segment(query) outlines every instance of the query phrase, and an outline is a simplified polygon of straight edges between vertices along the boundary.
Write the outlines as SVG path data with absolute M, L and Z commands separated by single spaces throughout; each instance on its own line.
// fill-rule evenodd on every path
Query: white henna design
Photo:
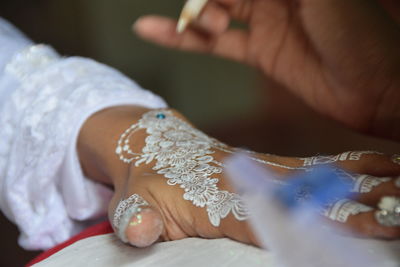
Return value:
M 370 192 L 376 187 L 383 183 L 391 181 L 392 179 L 388 177 L 376 177 L 369 175 L 353 174 L 345 171 L 341 169 L 336 169 L 335 171 L 338 175 L 345 183 L 349 183 L 353 187 L 352 188 L 351 192 L 360 193 L 368 193 Z
M 363 155 L 374 154 L 383 154 L 375 151 L 351 151 L 349 152 L 345 152 L 337 155 L 321 156 L 323 155 L 305 158 L 300 159 L 304 161 L 303 166 L 310 166 L 324 164 L 329 164 L 334 163 L 340 161 L 345 161 L 347 160 L 356 161 L 360 160 Z
M 202 207 L 206 207 L 210 221 L 213 226 L 220 226 L 220 220 L 224 218 L 231 212 L 239 220 L 243 220 L 247 219 L 247 210 L 237 194 L 219 190 L 217 184 L 219 179 L 213 177 L 214 174 L 218 174 L 222 172 L 222 163 L 216 161 L 212 155 L 214 153 L 213 149 L 220 149 L 224 151 L 230 151 L 226 145 L 206 135 L 185 122 L 174 116 L 171 111 L 163 110 L 147 112 L 136 124 L 134 124 L 121 135 L 116 151 L 122 161 L 129 163 L 133 162 L 137 167 L 141 164 L 148 164 L 154 161 L 153 169 L 168 179 L 167 183 L 170 185 L 178 185 L 185 190 L 183 198 L 192 202 L 195 206 Z M 148 135 L 145 140 L 145 145 L 140 153 L 133 152 L 129 144 L 129 139 L 133 134 L 141 129 L 146 131 Z
M 361 213 L 368 212 L 374 210 L 370 207 L 365 205 L 349 199 L 342 199 L 329 206 L 328 208 L 323 211 L 323 215 L 334 221 L 337 221 L 343 223 L 347 222 L 349 216 L 352 215 L 356 215 Z

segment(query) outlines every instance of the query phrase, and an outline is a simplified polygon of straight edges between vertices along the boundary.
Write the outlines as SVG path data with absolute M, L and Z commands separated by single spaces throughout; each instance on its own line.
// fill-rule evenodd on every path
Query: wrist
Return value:
M 134 122 L 139 120 L 142 114 L 148 111 L 148 109 L 134 106 L 121 106 L 114 107 L 100 111 L 91 116 L 85 123 L 82 128 L 79 135 L 77 147 L 80 161 L 83 170 L 86 176 L 91 179 L 102 183 L 112 185 L 116 187 L 123 184 L 124 180 L 128 177 L 129 171 L 129 165 L 124 163 L 116 156 L 115 151 L 119 137 Z M 144 143 L 144 132 L 142 139 L 141 136 L 132 141 L 132 145 L 142 147 Z

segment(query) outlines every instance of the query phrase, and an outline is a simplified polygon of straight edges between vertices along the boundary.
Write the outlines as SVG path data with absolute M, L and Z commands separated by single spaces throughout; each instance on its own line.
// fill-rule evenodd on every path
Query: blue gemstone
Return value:
M 165 119 L 166 117 L 166 115 L 162 113 L 158 113 L 156 116 L 156 118 L 161 119 Z

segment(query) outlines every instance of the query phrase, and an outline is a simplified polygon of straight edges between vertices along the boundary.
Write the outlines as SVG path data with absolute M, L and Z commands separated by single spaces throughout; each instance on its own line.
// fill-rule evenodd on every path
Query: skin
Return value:
M 131 244 L 135 246 L 145 247 L 156 241 L 176 240 L 188 237 L 218 238 L 225 237 L 255 245 L 260 245 L 246 221 L 238 221 L 231 215 L 221 221 L 221 225 L 217 227 L 212 226 L 209 221 L 206 210 L 195 206 L 189 201 L 183 200 L 183 190 L 178 186 L 167 185 L 166 178 L 158 174 L 152 169 L 153 163 L 138 166 L 122 163 L 114 152 L 120 135 L 134 123 L 136 123 L 147 110 L 139 107 L 125 106 L 107 109 L 99 112 L 88 119 L 81 130 L 78 142 L 78 150 L 81 164 L 86 175 L 94 180 L 111 186 L 116 190 L 109 207 L 109 217 L 112 218 L 118 202 L 136 193 L 143 197 L 151 206 L 141 214 L 143 223 L 137 224 L 138 218 L 131 218 L 135 226 L 128 229 L 126 233 Z M 358 161 L 343 161 L 338 163 L 339 167 L 357 173 L 373 175 L 379 177 L 398 177 L 400 173 L 400 165 L 393 162 L 389 157 L 382 155 L 365 155 Z M 400 227 L 382 227 L 374 220 L 374 211 L 349 217 L 346 225 L 330 222 L 352 230 L 353 234 L 365 237 L 395 239 L 400 237 Z M 369 193 L 356 196 L 360 202 L 375 207 L 382 196 L 395 196 L 400 197 L 400 189 L 394 186 L 393 181 L 381 184 Z M 282 157 L 270 155 L 256 154 L 258 158 L 294 167 L 302 166 L 303 160 L 296 158 Z M 139 130 L 130 141 L 131 147 L 136 147 L 139 152 L 145 143 L 146 133 Z M 224 173 L 212 176 L 219 179 L 218 187 L 222 190 L 234 191 L 227 176 Z M 276 173 L 279 179 L 284 179 L 292 172 L 286 169 L 275 167 L 265 166 Z M 229 155 L 224 152 L 216 151 L 213 157 L 221 162 Z M 175 116 L 187 121 L 179 112 L 173 111 Z
M 158 16 L 144 16 L 135 23 L 134 29 L 137 34 L 145 39 L 167 47 L 213 54 L 242 62 L 254 66 L 268 77 L 273 79 L 301 98 L 309 105 L 322 114 L 358 131 L 393 139 L 400 140 L 400 54 L 400 2 L 392 0 L 354 0 L 348 1 L 326 0 L 210 0 L 202 14 L 192 26 L 181 35 L 176 34 L 176 20 Z M 236 20 L 245 24 L 247 29 L 232 29 L 228 27 L 230 20 Z
M 135 31 L 144 38 L 168 47 L 216 54 L 255 66 L 267 76 L 284 85 L 316 110 L 356 130 L 400 140 L 399 122 L 400 112 L 398 105 L 400 78 L 400 61 L 399 5 L 394 1 L 353 0 L 349 1 L 321 0 L 212 0 L 207 6 L 195 24 L 182 35 L 176 35 L 176 21 L 164 17 L 150 16 L 139 19 L 135 25 Z M 205 209 L 198 208 L 182 198 L 183 190 L 176 186 L 168 186 L 164 177 L 155 173 L 151 164 L 138 167 L 122 163 L 113 153 L 120 134 L 141 116 L 147 110 L 135 107 L 119 107 L 102 111 L 90 118 L 82 129 L 78 144 L 80 159 L 87 176 L 97 181 L 112 185 L 115 189 L 115 194 L 110 204 L 109 213 L 111 219 L 119 200 L 124 199 L 135 193 L 140 194 L 150 205 L 141 218 L 143 222 L 129 228 L 126 232 L 131 245 L 146 246 L 155 241 L 174 240 L 192 236 L 210 238 L 228 237 L 246 243 L 259 244 L 247 222 L 239 222 L 230 215 L 222 221 L 220 227 L 214 227 L 209 223 Z M 364 155 L 360 161 L 345 161 L 338 163 L 339 167 L 354 172 L 383 177 L 399 177 L 400 166 L 392 162 L 389 157 L 381 155 Z M 385 227 L 378 225 L 374 218 L 374 211 L 350 217 L 346 225 L 355 235 L 389 239 L 400 238 L 399 227 Z M 383 195 L 399 196 L 399 189 L 391 182 L 381 184 L 369 193 L 356 196 L 359 202 L 375 207 Z M 291 166 L 299 166 L 303 163 L 300 159 L 257 154 L 259 158 Z M 221 190 L 235 191 L 223 173 L 215 178 L 221 179 L 218 185 Z M 228 29 L 229 20 L 238 20 L 247 24 L 248 30 Z M 139 132 L 131 142 L 132 146 L 143 147 L 145 134 Z M 272 168 L 283 180 L 290 173 L 285 169 Z M 222 152 L 217 152 L 213 155 L 218 162 L 229 156 Z M 176 116 L 185 118 L 176 111 Z M 162 222 L 161 231 L 159 227 L 158 221 Z

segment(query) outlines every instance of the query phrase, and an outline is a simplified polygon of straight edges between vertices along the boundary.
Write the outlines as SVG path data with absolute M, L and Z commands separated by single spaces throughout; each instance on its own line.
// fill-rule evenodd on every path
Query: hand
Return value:
M 132 217 L 133 226 L 127 228 L 126 232 L 128 239 L 132 245 L 142 247 L 148 246 L 155 241 L 163 241 L 178 240 L 189 237 L 199 237 L 211 239 L 227 237 L 242 242 L 259 246 L 260 244 L 247 221 L 239 221 L 230 214 L 227 218 L 223 219 L 218 227 L 211 225 L 205 208 L 196 207 L 189 201 L 183 199 L 184 190 L 177 185 L 173 186 L 167 184 L 168 180 L 162 175 L 149 173 L 155 172 L 150 167 L 146 170 L 137 171 L 134 166 L 130 166 L 132 173 L 126 180 L 124 186 L 116 190 L 113 200 L 110 205 L 109 214 L 111 222 L 119 201 L 127 198 L 133 194 L 138 194 L 150 204 L 148 211 L 142 213 L 139 221 L 136 217 Z M 344 225 L 356 236 L 374 238 L 395 239 L 400 238 L 400 227 L 385 227 L 378 224 L 374 216 L 377 204 L 384 195 L 400 197 L 400 189 L 394 185 L 394 180 L 390 181 L 383 180 L 381 184 L 368 193 L 355 195 L 355 201 L 372 207 L 371 211 L 350 216 Z M 380 155 L 366 155 L 359 161 L 345 161 L 338 164 L 351 170 L 363 173 L 374 173 L 377 177 L 397 174 L 400 172 L 400 167 L 392 163 L 388 157 Z M 286 158 L 273 158 L 259 155 L 265 159 L 272 159 L 282 163 L 297 166 L 301 165 L 301 160 Z M 218 185 L 220 189 L 234 192 L 227 177 L 222 174 Z M 216 158 L 224 158 L 227 153 L 217 153 Z M 333 221 L 338 227 L 342 227 L 343 223 Z M 280 179 L 285 179 L 283 175 Z
M 176 21 L 163 17 L 149 16 L 139 19 L 135 25 L 135 30 L 141 37 L 168 47 L 210 53 L 247 63 L 259 68 L 263 73 L 284 85 L 316 110 L 355 129 L 400 140 L 400 109 L 398 104 L 400 99 L 400 51 L 400 35 L 399 26 L 376 0 L 333 1 L 302 0 L 211 0 L 196 23 L 181 36 L 176 33 Z M 228 29 L 229 20 L 237 20 L 247 24 L 248 30 Z M 392 1 L 382 1 L 392 11 L 399 12 L 399 4 Z
M 159 112 L 127 107 L 121 107 L 103 111 L 90 118 L 83 128 L 78 143 L 82 164 L 88 176 L 104 182 L 110 177 L 115 189 L 115 193 L 109 208 L 110 221 L 114 222 L 116 208 L 120 206 L 120 216 L 127 214 L 126 228 L 119 223 L 114 224 L 115 230 L 134 246 L 145 247 L 156 241 L 175 240 L 190 237 L 216 238 L 227 237 L 243 242 L 258 245 L 259 243 L 247 222 L 230 211 L 225 219 L 222 211 L 232 203 L 228 198 L 218 198 L 217 205 L 213 206 L 211 199 L 222 191 L 233 193 L 234 189 L 231 185 L 222 168 L 224 160 L 236 150 L 205 135 L 190 125 L 183 116 L 174 111 L 162 111 L 159 119 Z M 360 193 L 353 196 L 355 201 L 371 207 L 364 212 L 354 215 L 344 212 L 340 218 L 355 234 L 363 236 L 392 239 L 400 237 L 400 227 L 386 227 L 378 224 L 374 216 L 376 206 L 382 196 L 391 196 L 400 197 L 400 188 L 396 187 L 394 178 L 398 177 L 400 173 L 399 161 L 375 152 L 348 152 L 337 156 L 306 158 L 292 158 L 254 153 L 248 154 L 252 159 L 263 163 L 264 167 L 277 172 L 277 179 L 284 179 L 293 172 L 317 164 L 335 163 L 340 167 L 352 173 L 342 173 L 343 178 L 356 185 L 354 189 Z M 119 204 L 133 195 L 148 204 L 140 206 L 143 210 L 136 214 L 129 213 Z M 209 209 L 223 207 L 216 212 L 218 222 L 211 222 Z M 120 160 L 114 153 L 115 149 L 120 143 L 122 148 L 116 150 Z M 241 205 L 236 205 L 236 214 L 240 213 Z M 369 174 L 371 176 L 361 176 L 356 174 Z M 326 214 L 334 219 L 336 215 Z

